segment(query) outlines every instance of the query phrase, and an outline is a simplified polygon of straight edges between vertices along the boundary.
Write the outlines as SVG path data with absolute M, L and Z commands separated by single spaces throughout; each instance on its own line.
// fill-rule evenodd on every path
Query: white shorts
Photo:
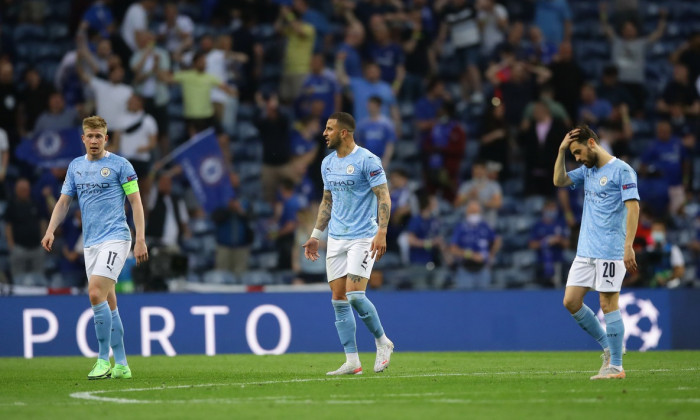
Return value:
M 600 292 L 620 292 L 626 269 L 622 260 L 606 260 L 576 256 L 569 272 L 566 286 L 576 286 L 590 288 Z
M 88 280 L 94 275 L 110 278 L 116 282 L 124 265 L 131 248 L 131 241 L 118 241 L 107 241 L 84 249 L 84 253 L 86 272 Z
M 353 239 L 347 240 L 328 238 L 326 256 L 326 266 L 328 282 L 345 276 L 349 274 L 357 275 L 369 279 L 375 260 L 371 257 L 370 247 L 372 242 L 372 238 Z

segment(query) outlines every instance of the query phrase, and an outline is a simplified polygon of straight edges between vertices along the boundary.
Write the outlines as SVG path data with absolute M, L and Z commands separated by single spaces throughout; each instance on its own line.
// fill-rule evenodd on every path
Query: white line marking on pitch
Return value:
M 78 399 L 123 404 L 146 404 L 179 403 L 210 402 L 215 400 L 146 400 L 100 396 L 96 395 L 111 392 L 135 392 L 207 387 L 224 386 L 238 386 L 243 387 L 251 385 L 269 385 L 295 383 L 318 382 L 341 380 L 354 380 L 415 378 L 436 377 L 456 377 L 497 375 L 501 376 L 532 375 L 577 374 L 590 373 L 595 371 L 581 371 L 571 370 L 569 371 L 521 371 L 499 372 L 480 372 L 446 373 L 375 376 L 340 378 L 314 378 L 234 383 L 217 383 L 182 385 L 164 386 L 145 388 L 132 388 L 117 390 L 101 390 L 71 393 L 69 397 Z M 650 372 L 695 371 L 699 368 L 684 368 L 678 369 L 627 370 L 630 372 Z M 283 402 L 282 397 L 273 397 L 275 402 Z M 337 404 L 336 400 L 328 400 L 323 403 Z M 684 402 L 697 402 L 696 399 L 685 399 Z M 224 399 L 218 402 L 232 401 Z M 236 399 L 237 402 L 243 402 L 242 399 Z M 454 400 L 453 403 L 459 400 Z

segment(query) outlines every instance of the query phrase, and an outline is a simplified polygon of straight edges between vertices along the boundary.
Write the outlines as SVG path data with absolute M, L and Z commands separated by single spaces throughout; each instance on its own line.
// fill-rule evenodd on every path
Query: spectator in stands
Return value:
M 673 244 L 668 241 L 665 222 L 660 221 L 656 221 L 652 224 L 651 231 L 652 244 L 647 246 L 643 267 L 645 275 L 640 278 L 642 284 L 635 284 L 644 287 L 658 287 L 677 288 L 683 284 L 685 272 L 685 260 L 682 251 L 677 245 Z
M 476 0 L 477 16 L 482 34 L 481 54 L 482 58 L 481 62 L 486 62 L 492 55 L 497 46 L 505 40 L 505 34 L 508 28 L 508 12 L 505 6 L 498 3 L 494 0 Z
M 356 121 L 361 121 L 369 116 L 366 104 L 370 97 L 377 96 L 382 99 L 382 114 L 392 119 L 398 134 L 401 121 L 396 99 L 390 85 L 380 79 L 381 71 L 379 67 L 376 63 L 369 62 L 365 64 L 364 71 L 364 77 L 349 77 L 345 72 L 344 62 L 347 56 L 343 53 L 339 53 L 336 57 L 336 61 L 335 68 L 339 83 L 345 88 L 346 95 L 353 101 L 353 115 Z
M 687 107 L 682 102 L 669 103 L 668 112 L 669 122 L 671 124 L 673 135 L 682 139 L 684 145 L 692 151 L 696 146 L 697 135 L 700 134 L 700 120 L 699 116 L 687 115 L 685 111 Z
M 87 27 L 91 30 L 99 32 L 101 37 L 106 39 L 110 38 L 115 29 L 114 20 L 111 8 L 112 0 L 97 0 L 84 12 L 81 21 L 85 23 Z
M 143 196 L 147 198 L 150 188 L 150 182 L 149 175 L 153 158 L 152 154 L 157 145 L 158 137 L 158 128 L 155 118 L 144 111 L 144 99 L 137 95 L 132 95 L 129 99 L 127 105 L 127 112 L 122 116 L 123 120 L 118 125 L 121 129 L 115 131 L 110 140 L 110 149 L 128 160 L 132 165 L 138 177 L 138 184 Z
M 565 222 L 560 218 L 556 201 L 548 199 L 543 207 L 541 219 L 534 224 L 530 233 L 529 248 L 537 251 L 538 256 L 537 265 L 537 278 L 536 282 L 543 286 L 552 287 L 561 287 L 562 283 L 562 275 L 561 265 L 564 261 L 563 254 L 563 250 L 569 247 L 569 232 Z
M 193 39 L 194 23 L 190 17 L 184 14 L 180 14 L 178 10 L 178 4 L 174 1 L 167 1 L 163 7 L 164 20 L 158 28 L 158 40 L 172 56 L 174 64 L 181 61 L 182 54 L 193 46 Z
M 404 53 L 402 47 L 391 39 L 390 33 L 386 22 L 380 16 L 374 15 L 370 22 L 373 41 L 369 43 L 367 55 L 370 60 L 376 63 L 380 68 L 381 80 L 391 85 L 394 95 L 398 95 L 406 75 L 406 70 L 404 65 L 405 59 Z
M 215 269 L 227 271 L 240 275 L 247 270 L 250 258 L 250 246 L 254 239 L 253 233 L 248 224 L 248 203 L 242 199 L 232 198 L 229 202 L 227 206 L 216 210 L 212 213 L 211 218 L 216 226 L 216 240 L 217 244 L 215 262 Z
M 477 200 L 468 202 L 465 213 L 465 219 L 456 226 L 451 238 L 450 251 L 458 264 L 456 272 L 455 283 L 456 288 L 461 289 L 488 288 L 491 284 L 491 265 L 497 252 L 500 248 L 501 240 L 482 218 L 481 207 Z
M 7 199 L 6 181 L 10 155 L 9 150 L 9 141 L 7 133 L 1 126 L 0 128 L 0 202 L 5 202 Z
M 349 78 L 362 77 L 362 64 L 360 52 L 360 48 L 364 41 L 365 33 L 364 26 L 354 16 L 350 10 L 345 10 L 344 15 L 347 21 L 344 38 L 342 43 L 340 43 L 336 51 L 337 55 L 343 53 L 345 57 L 344 62 L 344 70 Z
M 511 136 L 509 127 L 505 119 L 505 105 L 497 99 L 491 101 L 487 109 L 482 118 L 480 145 L 479 148 L 478 159 L 491 164 L 495 164 L 499 170 L 499 180 L 504 181 L 510 174 L 509 164 L 511 141 Z
M 669 211 L 675 215 L 685 202 L 685 190 L 684 181 L 690 178 L 689 173 L 690 165 L 688 151 L 682 143 L 680 138 L 673 136 L 670 123 L 666 120 L 660 120 L 656 126 L 656 140 L 642 156 L 642 165 L 639 172 L 646 175 L 655 171 L 660 174 L 668 189 Z
M 120 31 L 122 39 L 131 50 L 132 52 L 136 52 L 138 48 L 136 41 L 137 31 L 144 31 L 148 30 L 149 24 L 149 15 L 154 12 L 158 2 L 154 0 L 141 0 L 135 2 L 129 6 L 123 19 Z
M 61 256 L 58 261 L 58 267 L 62 280 L 62 286 L 67 287 L 84 287 L 87 280 L 85 272 L 85 264 L 83 256 L 84 252 L 82 229 L 82 214 L 79 208 L 75 206 L 70 217 L 62 226 L 62 235 L 57 239 L 61 241 Z
M 309 0 L 292 0 L 292 9 L 300 16 L 302 21 L 307 23 L 313 26 L 316 34 L 314 47 L 314 51 L 318 53 L 323 53 L 325 50 L 325 46 L 332 41 L 330 25 L 324 14 L 309 6 Z
M 489 58 L 489 63 L 497 62 L 501 60 L 502 52 L 505 50 L 511 53 L 516 60 L 526 60 L 526 49 L 527 45 L 523 39 L 525 31 L 525 25 L 520 21 L 511 22 L 508 32 L 507 38 L 496 47 Z
M 258 92 L 256 99 L 259 110 L 255 123 L 258 130 L 263 150 L 262 167 L 261 172 L 262 198 L 271 205 L 276 201 L 277 187 L 284 178 L 290 179 L 294 178 L 290 164 L 291 153 L 288 143 L 290 133 L 289 129 L 290 123 L 286 115 L 280 111 L 277 97 L 273 94 L 264 95 Z
M 381 114 L 382 100 L 379 96 L 371 96 L 367 104 L 369 116 L 359 122 L 356 128 L 356 134 L 355 138 L 358 145 L 364 147 L 381 159 L 383 168 L 389 168 L 394 152 L 396 140 L 396 134 L 393 123 L 385 116 Z
M 600 135 L 604 137 L 609 142 L 610 148 L 610 153 L 624 160 L 631 154 L 630 143 L 633 139 L 634 134 L 628 105 L 624 103 L 620 103 L 613 106 L 611 112 L 608 117 L 599 127 Z
M 693 32 L 689 37 L 687 42 L 683 43 L 671 56 L 671 62 L 678 63 L 685 65 L 688 69 L 689 79 L 694 82 L 700 77 L 700 32 Z
M 684 113 L 691 116 L 696 116 L 700 115 L 700 97 L 696 88 L 694 81 L 689 79 L 688 72 L 688 68 L 682 64 L 675 64 L 673 70 L 673 79 L 667 83 L 661 96 L 657 101 L 656 108 L 658 112 L 666 115 L 670 113 L 670 108 L 671 104 L 678 103 L 682 104 Z
M 526 59 L 530 63 L 538 65 L 543 65 L 547 66 L 551 64 L 557 53 L 557 44 L 544 38 L 541 30 L 536 26 L 531 26 L 529 30 L 529 35 L 530 41 L 525 49 Z
M 423 142 L 421 155 L 427 190 L 431 194 L 441 192 L 443 199 L 452 202 L 456 195 L 459 171 L 462 163 L 467 138 L 465 130 L 462 125 L 456 118 L 456 112 L 455 105 L 451 102 L 443 102 L 438 113 L 438 122 L 432 129 L 429 136 Z
M 282 79 L 280 83 L 280 99 L 286 103 L 290 103 L 298 96 L 305 78 L 310 69 L 310 64 L 316 37 L 316 31 L 312 25 L 303 21 L 297 12 L 286 6 L 282 6 L 278 17 L 275 23 L 275 29 L 286 38 L 287 42 L 283 62 L 283 68 Z
M 181 241 L 190 237 L 191 233 L 189 229 L 189 215 L 184 200 L 179 195 L 174 193 L 172 187 L 172 176 L 168 173 L 161 173 L 156 182 L 156 188 L 151 189 L 150 194 L 142 193 L 148 198 L 146 210 L 147 214 L 146 236 L 151 250 L 159 247 L 159 252 L 174 254 L 179 254 Z
M 119 64 L 110 69 L 109 75 L 109 79 L 105 80 L 86 73 L 81 64 L 80 57 L 76 68 L 81 79 L 91 90 L 94 96 L 96 113 L 109 121 L 110 135 L 115 130 L 120 130 L 126 128 L 121 125 L 125 119 L 125 115 L 127 111 L 127 103 L 129 99 L 133 94 L 133 90 L 131 86 L 123 83 L 124 75 L 124 69 Z
M 158 127 L 160 148 L 163 155 L 167 152 L 168 113 L 167 109 L 170 98 L 170 94 L 167 84 L 160 80 L 159 75 L 170 70 L 170 58 L 168 52 L 156 45 L 153 33 L 146 31 L 138 31 L 136 37 L 138 49 L 132 56 L 129 64 L 134 75 L 133 83 L 135 92 L 143 99 L 145 112 L 154 118 Z
M 661 8 L 659 22 L 655 31 L 646 37 L 640 37 L 636 26 L 630 20 L 622 24 L 621 38 L 617 35 L 612 27 L 608 24 L 606 2 L 600 2 L 601 8 L 600 19 L 603 30 L 612 43 L 612 50 L 611 57 L 619 72 L 619 80 L 625 86 L 635 99 L 637 108 L 633 108 L 633 113 L 639 111 L 644 105 L 647 94 L 645 86 L 645 78 L 646 52 L 650 44 L 654 43 L 662 37 L 665 32 L 667 11 Z
M 637 109 L 642 105 L 637 103 L 634 97 L 630 93 L 626 87 L 620 83 L 618 76 L 619 72 L 616 66 L 612 65 L 604 67 L 599 87 L 598 85 L 597 95 L 599 98 L 608 100 L 612 105 L 625 104 L 631 109 Z
M 318 209 L 318 205 L 312 204 L 311 206 L 299 208 L 296 217 L 298 224 L 295 234 L 295 246 L 292 247 L 292 269 L 295 275 L 294 284 L 322 283 L 327 281 L 326 272 L 325 264 L 315 264 L 310 259 L 305 258 L 302 245 L 307 241 L 309 236 L 308 232 L 314 229 L 316 221 L 316 216 Z M 321 234 L 319 245 L 319 258 L 324 262 L 326 257 L 327 230 Z
M 318 137 L 322 133 L 320 121 L 312 116 L 307 116 L 294 124 L 289 140 L 291 151 L 292 161 L 291 166 L 299 165 L 292 180 L 296 183 L 300 182 L 302 177 L 306 174 L 309 166 L 316 158 L 319 147 Z
M 25 71 L 24 79 L 25 87 L 19 93 L 19 99 L 17 115 L 19 120 L 18 125 L 21 136 L 26 136 L 31 133 L 39 115 L 46 110 L 49 96 L 52 92 L 52 88 L 49 84 L 42 80 L 37 68 L 30 68 Z
M 437 77 L 428 78 L 425 95 L 418 100 L 415 106 L 413 114 L 420 141 L 425 139 L 430 133 L 438 120 L 437 116 L 440 108 L 444 100 L 450 100 L 449 95 L 445 89 L 443 81 Z
M 402 32 L 401 37 L 403 52 L 405 56 L 405 61 L 406 77 L 403 83 L 400 98 L 414 103 L 424 92 L 423 81 L 431 75 L 438 73 L 438 68 L 436 52 L 431 35 L 425 25 L 421 9 L 414 6 L 414 9 L 410 11 L 407 21 L 407 25 Z
M 595 89 L 593 85 L 589 83 L 585 83 L 581 89 L 581 103 L 578 114 L 578 120 L 580 124 L 587 124 L 596 131 L 601 123 L 609 118 L 612 112 L 612 105 L 605 99 L 601 99 L 597 98 Z
M 415 197 L 409 183 L 408 173 L 402 168 L 396 168 L 391 170 L 389 178 L 391 209 L 390 220 L 387 233 L 387 252 L 395 252 L 399 250 L 399 245 L 398 243 L 399 237 L 404 230 L 414 208 L 414 201 Z
M 510 68 L 510 77 L 504 80 L 499 77 L 492 78 L 492 82 L 497 86 L 499 92 L 496 96 L 500 97 L 505 104 L 506 119 L 510 125 L 514 127 L 520 124 L 526 105 L 536 98 L 537 86 L 545 83 L 552 75 L 546 67 L 532 65 L 519 61 L 515 61 Z
M 550 83 L 554 94 L 554 99 L 563 105 L 570 116 L 576 116 L 578 111 L 580 89 L 584 82 L 584 74 L 582 69 L 574 59 L 572 44 L 566 41 L 560 44 L 557 54 L 549 65 L 549 69 L 551 73 Z
M 474 102 L 483 102 L 483 96 L 481 82 L 481 74 L 479 70 L 479 56 L 482 42 L 477 13 L 473 5 L 465 0 L 450 0 L 450 2 L 441 9 L 439 9 L 441 25 L 437 42 L 437 46 L 443 46 L 449 38 L 452 45 L 460 74 L 460 80 L 464 90 L 464 95 Z M 447 55 L 443 47 L 442 55 Z
M 435 284 L 432 272 L 436 267 L 442 264 L 445 242 L 442 235 L 440 219 L 436 215 L 438 205 L 437 198 L 433 195 L 422 193 L 417 196 L 419 211 L 413 213 L 406 228 L 407 240 L 409 247 L 408 259 L 414 283 L 412 288 L 420 288 L 426 280 L 433 287 L 441 285 Z
M 277 225 L 277 229 L 275 232 L 275 245 L 278 255 L 278 263 L 276 268 L 282 270 L 292 270 L 292 249 L 295 244 L 295 236 L 298 224 L 296 216 L 298 211 L 306 205 L 295 192 L 295 185 L 293 181 L 288 179 L 283 179 L 279 187 L 279 199 L 275 207 L 275 213 Z
M 42 170 L 40 177 L 36 180 L 32 186 L 31 196 L 33 201 L 41 206 L 41 211 L 48 215 L 52 213 L 58 197 L 60 197 L 60 193 L 66 176 L 67 171 L 67 167 L 56 167 Z
M 544 84 L 540 89 L 539 97 L 538 100 L 533 101 L 528 104 L 523 112 L 523 119 L 520 126 L 521 130 L 527 130 L 531 123 L 533 117 L 533 113 L 536 103 L 541 102 L 547 106 L 553 118 L 558 119 L 564 122 L 565 126 L 570 127 L 572 123 L 572 121 L 566 109 L 563 104 L 554 99 L 554 90 L 550 84 Z
M 477 160 L 472 165 L 472 176 L 470 180 L 462 183 L 457 194 L 457 197 L 454 202 L 454 207 L 461 207 L 471 201 L 476 200 L 480 204 L 483 210 L 484 220 L 493 228 L 495 228 L 498 214 L 498 210 L 502 207 L 503 199 L 503 195 L 499 183 L 489 178 L 485 161 Z
M 31 185 L 27 179 L 21 178 L 15 183 L 14 197 L 9 203 L 5 213 L 5 234 L 10 255 L 10 269 L 15 285 L 24 280 L 24 275 L 31 275 L 36 282 L 44 274 L 44 252 L 40 245 L 41 233 L 47 228 L 47 222 L 45 214 L 31 198 Z
M 39 133 L 46 130 L 58 131 L 79 126 L 80 115 L 75 107 L 67 107 L 63 95 L 59 92 L 52 92 L 48 99 L 48 109 L 39 116 L 33 128 L 33 133 Z
M 236 90 L 230 87 L 215 76 L 206 72 L 206 54 L 202 51 L 195 53 L 192 60 L 193 68 L 189 70 L 180 71 L 173 74 L 161 73 L 161 79 L 171 83 L 178 83 L 182 85 L 184 111 L 184 115 L 188 130 L 188 134 L 191 136 L 213 126 L 217 133 L 219 144 L 226 162 L 231 163 L 229 139 L 216 120 L 214 106 L 211 100 L 211 93 L 214 88 L 218 88 L 230 95 L 236 95 Z
M 0 127 L 6 131 L 11 144 L 17 140 L 18 133 L 17 118 L 17 111 L 19 99 L 16 85 L 14 82 L 14 66 L 9 60 L 3 59 L 0 62 Z
M 545 39 L 555 45 L 559 45 L 562 41 L 570 41 L 573 30 L 573 23 L 572 25 L 573 16 L 567 0 L 547 0 L 545 1 L 537 1 L 535 5 L 535 14 L 534 23 L 536 27 L 540 28 Z
M 519 142 L 525 163 L 525 194 L 530 195 L 539 195 L 550 196 L 554 191 L 551 180 L 553 176 L 553 167 L 559 145 L 567 130 L 562 120 L 553 118 L 547 106 L 542 102 L 537 102 L 533 110 L 533 120 L 528 129 L 520 132 Z
M 340 111 L 342 103 L 342 96 L 340 86 L 333 71 L 325 67 L 324 57 L 320 54 L 314 54 L 311 61 L 311 71 L 302 84 L 301 94 L 297 101 L 299 109 L 299 114 L 303 116 L 310 114 L 312 102 L 318 100 L 323 101 L 323 111 L 320 116 L 323 121 L 327 120 L 329 116 L 335 112 Z

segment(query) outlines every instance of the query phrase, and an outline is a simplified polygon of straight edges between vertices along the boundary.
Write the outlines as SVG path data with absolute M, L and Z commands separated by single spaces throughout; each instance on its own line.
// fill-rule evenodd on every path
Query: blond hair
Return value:
M 84 118 L 82 123 L 82 127 L 84 131 L 88 129 L 94 130 L 97 129 L 102 130 L 106 136 L 107 130 L 107 124 L 105 120 L 99 116 L 95 115 L 88 117 Z

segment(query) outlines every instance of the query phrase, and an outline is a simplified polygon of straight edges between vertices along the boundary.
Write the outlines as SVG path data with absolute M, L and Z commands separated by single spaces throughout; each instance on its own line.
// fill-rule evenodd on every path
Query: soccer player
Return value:
M 131 248 L 131 232 L 127 224 L 124 206 L 125 196 L 129 199 L 133 214 L 136 236 L 134 255 L 138 265 L 148 259 L 144 227 L 144 214 L 135 171 L 129 161 L 105 150 L 105 145 L 108 140 L 106 121 L 99 116 L 92 116 L 84 119 L 82 140 L 87 151 L 86 155 L 78 157 L 70 163 L 60 196 L 54 209 L 42 245 L 46 251 L 51 251 L 54 240 L 54 232 L 66 217 L 73 197 L 77 195 L 83 221 L 84 251 L 89 296 L 94 314 L 94 321 L 99 350 L 97 361 L 88 375 L 88 379 L 122 378 L 128 379 L 133 376 L 127 363 L 123 341 L 123 327 L 118 311 L 115 290 L 115 285 Z M 115 364 L 112 369 L 109 360 L 110 345 L 114 354 Z
M 611 155 L 601 147 L 598 135 L 585 125 L 568 132 L 560 145 L 554 168 L 554 186 L 561 187 L 584 188 L 585 200 L 576 257 L 569 272 L 563 303 L 579 325 L 603 347 L 603 364 L 598 374 L 590 379 L 626 378 L 622 364 L 624 326 L 618 304 L 619 295 L 626 270 L 635 273 L 637 266 L 633 244 L 639 217 L 639 198 L 636 173 L 628 164 Z M 605 331 L 590 308 L 583 303 L 583 298 L 590 288 L 599 292 L 600 303 L 606 323 Z M 568 149 L 582 166 L 569 172 L 565 170 L 565 155 Z
M 336 150 L 323 160 L 321 168 L 324 187 L 324 192 L 315 227 L 309 239 L 304 245 L 306 258 L 315 261 L 319 258 L 319 240 L 325 228 L 329 227 L 326 260 L 327 277 L 332 293 L 332 302 L 336 320 L 335 324 L 346 355 L 346 361 L 339 369 L 326 373 L 330 375 L 363 374 L 356 344 L 356 325 L 352 307 L 356 310 L 364 323 L 374 336 L 377 349 L 374 372 L 383 372 L 389 365 L 394 346 L 385 334 L 375 307 L 365 294 L 372 267 L 386 252 L 386 237 L 391 207 L 391 202 L 386 178 L 379 158 L 356 144 L 354 138 L 355 120 L 349 113 L 340 112 L 330 115 L 323 134 L 328 148 Z

